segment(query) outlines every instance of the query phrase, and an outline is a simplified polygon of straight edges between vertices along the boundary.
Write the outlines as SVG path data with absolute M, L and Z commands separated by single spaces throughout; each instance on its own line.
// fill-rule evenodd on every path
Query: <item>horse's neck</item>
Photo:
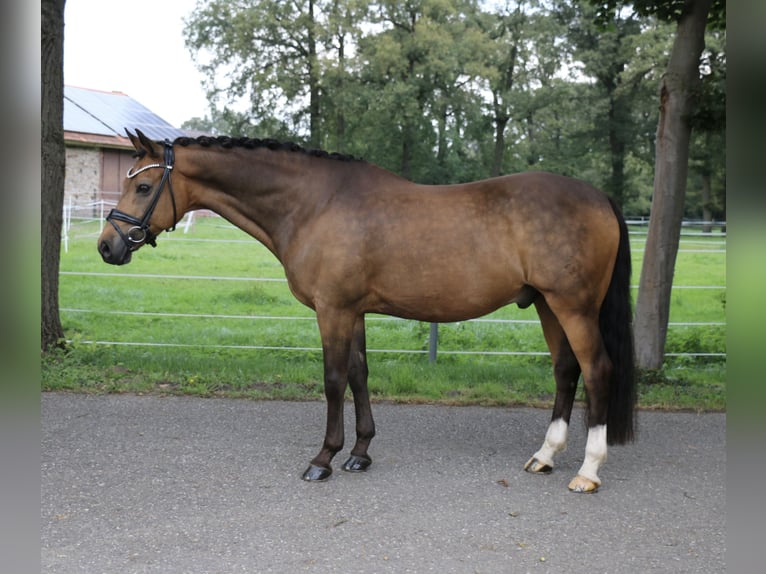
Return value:
M 198 159 L 193 169 L 200 184 L 195 186 L 194 199 L 195 206 L 212 210 L 260 241 L 279 258 L 289 243 L 295 230 L 311 215 L 311 210 L 328 192 L 321 184 L 322 178 L 310 170 L 315 169 L 311 162 L 322 168 L 321 161 L 289 151 L 252 150 L 233 148 L 198 154 Z

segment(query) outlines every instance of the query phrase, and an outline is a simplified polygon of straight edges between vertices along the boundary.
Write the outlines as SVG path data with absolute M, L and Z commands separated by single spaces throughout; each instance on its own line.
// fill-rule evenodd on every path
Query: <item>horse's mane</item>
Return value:
M 218 145 L 224 148 L 241 147 L 248 149 L 265 148 L 276 151 L 286 151 L 302 153 L 314 157 L 319 157 L 342 161 L 365 161 L 352 155 L 334 152 L 330 153 L 325 150 L 305 148 L 295 142 L 283 142 L 273 139 L 263 139 L 243 137 L 217 136 L 201 136 L 194 138 L 182 136 L 175 139 L 173 144 L 182 146 L 197 145 L 208 147 Z

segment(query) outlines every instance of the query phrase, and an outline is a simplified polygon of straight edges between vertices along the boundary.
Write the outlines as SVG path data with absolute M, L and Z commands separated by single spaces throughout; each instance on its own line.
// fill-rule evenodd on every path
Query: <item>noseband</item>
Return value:
M 173 211 L 173 226 L 165 231 L 173 231 L 176 227 L 175 223 L 177 218 L 176 205 L 170 175 L 173 168 L 174 158 L 173 144 L 167 138 L 164 143 L 164 164 L 154 163 L 143 167 L 135 171 L 130 168 L 127 173 L 127 178 L 132 178 L 144 171 L 153 168 L 163 168 L 164 170 L 160 183 L 150 203 L 141 219 L 135 217 L 113 208 L 106 217 L 106 221 L 112 224 L 130 251 L 137 250 L 144 242 L 156 248 L 156 236 L 150 229 L 149 223 L 166 183 L 169 190 Z M 116 221 L 121 221 L 132 225 L 127 232 L 123 232 Z

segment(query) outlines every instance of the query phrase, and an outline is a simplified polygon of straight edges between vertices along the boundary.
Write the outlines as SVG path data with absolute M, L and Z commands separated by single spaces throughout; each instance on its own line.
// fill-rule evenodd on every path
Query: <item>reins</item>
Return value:
M 106 217 L 106 221 L 112 224 L 130 251 L 137 250 L 144 242 L 156 248 L 156 236 L 150 229 L 149 223 L 166 183 L 169 190 L 173 211 L 173 226 L 165 231 L 169 232 L 175 230 L 177 217 L 176 204 L 170 177 L 174 162 L 174 154 L 173 145 L 167 138 L 164 142 L 164 164 L 156 163 L 147 165 L 135 171 L 130 168 L 127 173 L 127 178 L 132 178 L 146 170 L 154 168 L 163 168 L 164 171 L 158 187 L 150 203 L 141 219 L 113 208 Z M 121 221 L 132 225 L 127 232 L 123 232 L 115 221 Z

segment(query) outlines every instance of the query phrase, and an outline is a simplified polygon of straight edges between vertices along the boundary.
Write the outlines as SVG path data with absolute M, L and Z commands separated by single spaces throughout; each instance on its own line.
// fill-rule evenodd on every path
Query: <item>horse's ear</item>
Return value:
M 125 131 L 132 144 L 136 150 L 138 152 L 141 148 L 138 138 L 133 134 L 126 128 L 125 127 Z
M 151 157 L 160 157 L 160 150 L 159 146 L 138 129 L 135 130 L 138 137 L 138 143 L 134 137 L 129 136 L 133 144 L 137 151 L 145 150 Z

